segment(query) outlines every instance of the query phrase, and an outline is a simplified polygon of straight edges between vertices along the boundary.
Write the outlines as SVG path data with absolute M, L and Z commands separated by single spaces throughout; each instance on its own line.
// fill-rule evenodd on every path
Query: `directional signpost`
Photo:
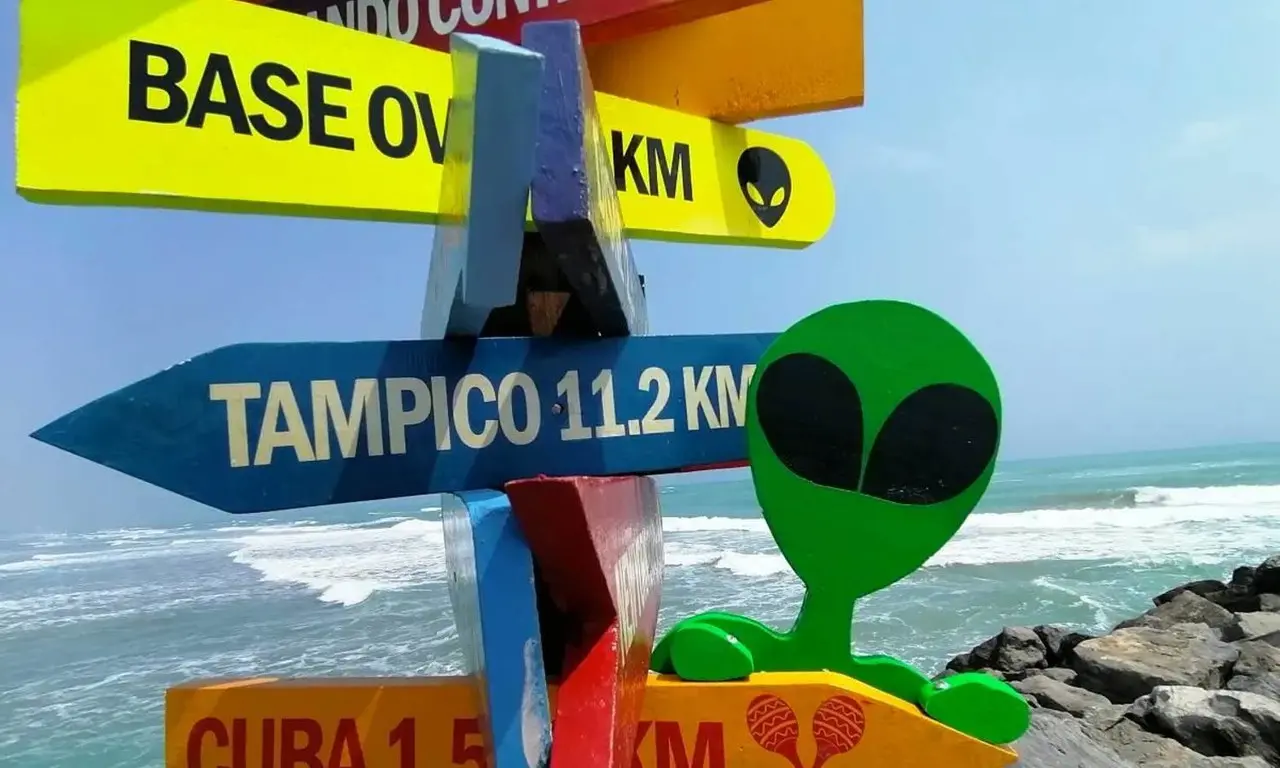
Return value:
M 831 179 L 817 154 L 801 142 L 724 123 L 861 103 L 861 2 L 781 0 L 119 0 L 21 0 L 16 185 L 26 199 L 50 204 L 127 205 L 435 224 L 418 340 L 241 344 L 206 352 L 91 402 L 35 431 L 37 440 L 230 513 L 249 513 L 441 493 L 449 593 L 468 668 L 456 678 L 359 681 L 251 680 L 177 686 L 166 697 L 167 768 L 472 765 L 482 768 L 708 768 L 825 765 L 851 752 L 867 764 L 1003 766 L 1017 757 L 1001 744 L 1025 730 L 1026 702 L 1008 686 L 977 674 L 934 683 L 894 658 L 849 656 L 851 602 L 910 572 L 961 523 L 989 481 L 999 427 L 997 394 L 984 360 L 946 321 L 910 305 L 881 301 L 827 308 L 778 335 L 650 336 L 645 283 L 630 250 L 633 238 L 802 249 L 823 237 L 835 213 Z M 738 615 L 714 612 L 684 620 L 656 644 L 663 566 L 661 498 L 652 474 L 744 465 L 749 460 L 769 525 L 808 589 L 796 628 L 785 635 Z M 961 426 L 985 438 L 955 442 Z
M 631 339 L 647 330 L 648 318 L 641 285 L 622 226 L 616 182 L 606 167 L 603 132 L 576 22 L 534 22 L 523 28 L 523 49 L 512 49 L 493 39 L 454 35 L 455 107 L 448 139 L 442 200 L 468 200 L 459 210 L 462 223 L 437 228 L 422 330 L 426 338 L 518 334 L 595 338 L 585 349 L 602 349 L 602 338 Z M 656 638 L 657 607 L 662 571 L 662 523 L 654 480 L 642 476 L 594 477 L 568 472 L 553 478 L 539 475 L 506 484 L 505 508 L 519 520 L 528 544 L 512 541 L 508 559 L 538 563 L 543 598 L 520 576 L 498 585 L 494 567 L 479 563 L 453 583 L 491 585 L 503 597 L 486 611 L 481 589 L 454 592 L 460 627 L 470 630 L 466 643 L 489 702 L 488 741 L 500 765 L 524 764 L 520 755 L 500 753 L 511 702 L 526 701 L 526 741 L 559 742 L 550 759 L 550 768 L 630 767 L 650 653 Z M 546 660 L 560 685 L 554 711 L 543 711 L 530 655 Z M 466 556 L 474 551 L 481 521 L 472 515 L 470 534 L 463 525 L 445 528 L 446 549 Z M 645 423 L 607 418 L 594 437 L 645 434 Z M 537 233 L 519 237 L 526 193 Z M 613 402 L 612 374 L 592 389 Z M 570 419 L 582 410 L 566 398 L 558 407 Z M 530 55 L 541 63 L 541 77 L 530 83 Z M 526 674 L 486 674 L 494 663 Z M 498 393 L 500 426 L 504 405 L 515 398 Z M 526 400 L 525 425 L 539 406 Z M 492 637 L 506 638 L 495 660 Z M 649 436 L 674 434 L 651 426 Z M 474 59 L 479 52 L 480 67 L 459 66 Z M 541 615 L 537 627 L 520 617 Z M 527 764 L 543 765 L 529 749 Z M 508 188 L 523 192 L 508 201 Z M 745 379 L 738 391 L 745 404 Z

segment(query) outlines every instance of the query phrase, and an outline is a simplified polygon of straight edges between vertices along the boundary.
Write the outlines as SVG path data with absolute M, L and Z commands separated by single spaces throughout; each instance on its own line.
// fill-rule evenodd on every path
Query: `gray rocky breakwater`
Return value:
M 1208 580 L 1182 584 L 1154 598 L 1152 610 L 1120 623 L 1108 633 L 1097 637 L 1059 626 L 1011 627 L 950 661 L 940 678 L 963 671 L 981 671 L 1009 681 L 1033 706 L 1033 726 L 1016 745 L 1020 768 L 1266 768 L 1280 765 L 1280 554 L 1258 565 L 1237 568 L 1227 582 Z

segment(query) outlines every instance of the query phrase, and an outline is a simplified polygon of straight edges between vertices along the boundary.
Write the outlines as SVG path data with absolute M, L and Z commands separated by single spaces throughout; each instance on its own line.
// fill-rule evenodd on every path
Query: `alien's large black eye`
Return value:
M 780 358 L 765 369 L 758 387 L 756 405 L 759 423 L 771 449 L 785 467 L 797 475 L 819 485 L 856 491 L 858 486 L 863 440 L 863 423 L 861 403 L 857 390 L 842 371 L 832 363 L 813 354 L 795 353 Z
M 925 505 L 947 501 L 965 490 L 985 471 L 996 449 L 998 430 L 996 415 L 989 401 L 969 388 L 951 384 L 936 384 L 914 391 L 893 411 L 876 438 L 869 457 L 862 491 L 868 495 L 904 504 Z

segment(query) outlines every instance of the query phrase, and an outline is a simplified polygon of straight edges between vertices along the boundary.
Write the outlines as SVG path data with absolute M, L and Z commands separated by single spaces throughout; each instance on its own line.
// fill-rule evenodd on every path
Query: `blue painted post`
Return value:
M 479 335 L 492 309 L 515 303 L 529 187 L 533 169 L 542 56 L 496 39 L 458 33 L 451 38 L 454 94 L 447 121 L 441 196 L 441 223 L 436 229 L 420 334 L 423 339 Z
M 570 289 L 570 299 L 580 302 L 596 331 L 603 336 L 640 335 L 648 332 L 647 308 L 642 286 L 623 227 L 610 152 L 597 114 L 595 97 L 581 43 L 579 24 L 573 21 L 527 23 L 522 32 L 522 45 L 544 56 L 540 98 L 535 171 L 531 188 L 531 205 L 534 222 L 550 254 Z
M 490 755 L 489 765 L 500 768 L 543 768 L 549 761 L 551 739 L 550 722 L 532 555 L 505 494 L 495 491 L 474 491 L 446 497 L 443 515 L 450 594 L 457 626 L 471 672 L 479 682 Z

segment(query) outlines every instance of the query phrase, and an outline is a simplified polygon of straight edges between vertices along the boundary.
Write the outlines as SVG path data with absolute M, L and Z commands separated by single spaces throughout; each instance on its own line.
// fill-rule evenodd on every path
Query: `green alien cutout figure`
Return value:
M 806 588 L 797 620 L 785 634 L 744 616 L 713 611 L 680 621 L 653 649 L 653 670 L 700 682 L 741 679 L 754 672 L 829 670 L 842 673 L 922 708 L 932 719 L 990 744 L 1004 744 L 1018 739 L 1030 725 L 1030 710 L 1023 697 L 1006 684 L 982 673 L 964 673 L 937 682 L 892 656 L 852 656 L 852 626 L 855 602 L 902 579 L 918 569 L 953 536 L 981 498 L 993 474 L 1000 429 L 999 389 L 989 365 L 968 339 L 944 319 L 916 305 L 894 301 L 867 301 L 831 306 L 804 319 L 776 338 L 759 363 L 748 395 L 747 432 L 749 461 L 758 502 L 777 545 Z

